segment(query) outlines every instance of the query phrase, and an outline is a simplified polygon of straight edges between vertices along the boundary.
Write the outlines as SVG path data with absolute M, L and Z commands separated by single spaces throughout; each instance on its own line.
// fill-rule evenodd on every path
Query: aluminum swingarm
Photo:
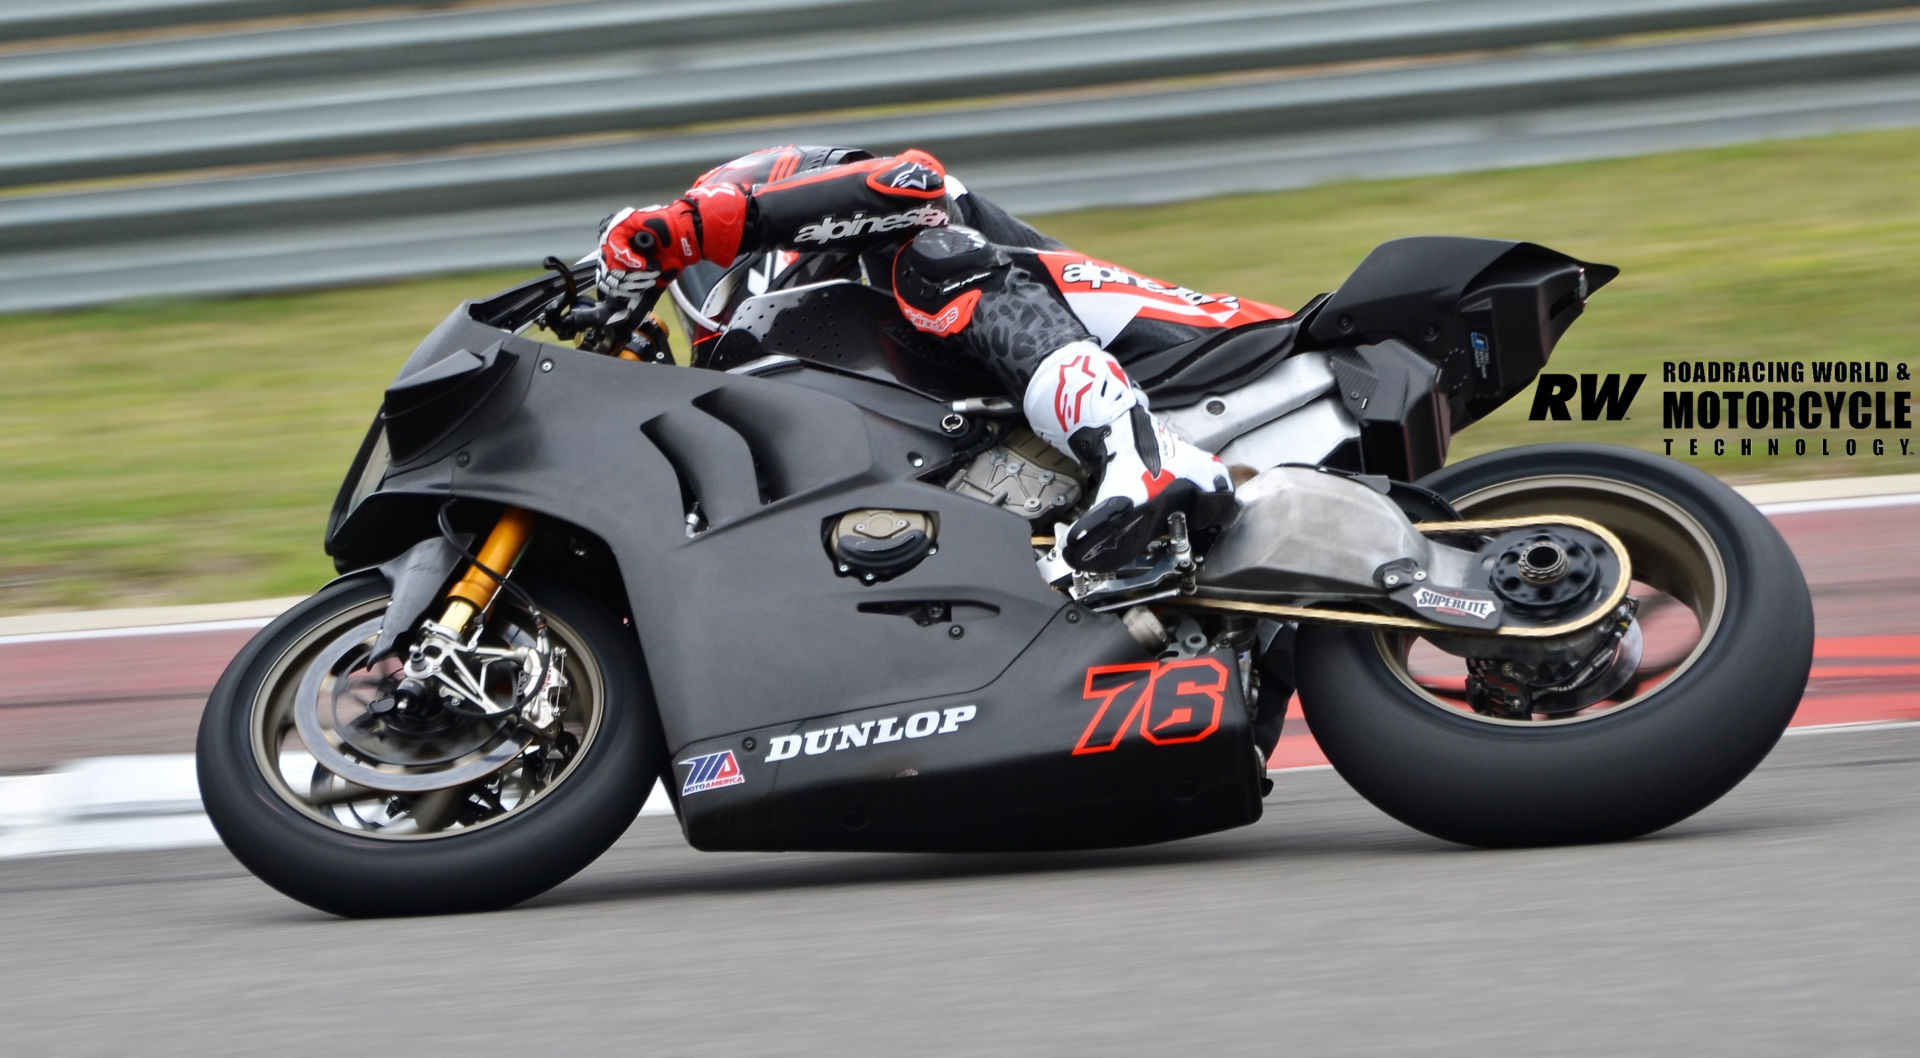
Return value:
M 1239 613 L 1273 619 L 1386 629 L 1415 633 L 1537 640 L 1558 638 L 1590 629 L 1620 609 L 1627 596 L 1632 577 L 1631 562 L 1624 543 L 1606 527 L 1588 519 L 1564 514 L 1526 517 L 1435 522 L 1401 523 L 1417 534 L 1430 538 L 1463 534 L 1488 535 L 1531 529 L 1564 528 L 1591 534 L 1611 550 L 1618 565 L 1610 586 L 1597 600 L 1574 617 L 1545 625 L 1507 624 L 1479 629 L 1343 605 L 1365 596 L 1355 591 L 1346 600 L 1308 605 L 1248 598 L 1246 590 L 1227 594 L 1195 576 L 1196 566 L 1173 559 L 1180 547 L 1172 547 L 1153 573 L 1132 579 L 1131 587 L 1144 590 L 1094 592 L 1082 597 L 1082 602 L 1099 611 L 1115 611 L 1146 603 L 1170 609 Z M 1285 600 L 1293 593 L 1273 589 L 1269 595 Z M 1036 537 L 1036 546 L 1052 546 L 1052 538 Z M 1389 577 L 1384 587 L 1412 587 L 1411 582 L 1399 586 Z M 1456 586 L 1434 583 L 1434 587 L 1452 591 Z M 1425 573 L 1414 574 L 1424 582 Z
M 1177 593 L 1153 601 L 1167 607 L 1245 613 L 1268 618 L 1452 635 L 1473 634 L 1510 638 L 1554 638 L 1585 630 L 1615 611 L 1626 598 L 1631 580 L 1630 560 L 1625 546 L 1610 530 L 1591 520 L 1570 516 L 1545 516 L 1537 517 L 1413 523 L 1413 527 L 1423 535 L 1434 536 L 1463 533 L 1489 533 L 1554 526 L 1579 529 L 1601 538 L 1617 554 L 1621 569 L 1612 588 L 1591 607 L 1573 619 L 1543 626 L 1504 626 L 1482 632 L 1469 632 L 1460 628 L 1418 618 L 1328 606 L 1302 606 L 1207 595 L 1203 586 L 1191 594 Z

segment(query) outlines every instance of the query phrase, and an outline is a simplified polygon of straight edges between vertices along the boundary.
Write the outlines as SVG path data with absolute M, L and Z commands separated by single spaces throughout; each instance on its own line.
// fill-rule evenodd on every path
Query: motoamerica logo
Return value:
M 690 767 L 682 792 L 683 796 L 714 789 L 743 784 L 747 781 L 730 749 L 719 752 L 698 756 L 679 763 Z
M 1420 587 L 1413 595 L 1412 601 L 1415 608 L 1462 614 L 1483 621 L 1495 611 L 1496 604 L 1489 600 L 1481 600 L 1447 594 Z
M 1539 376 L 1529 420 L 1570 420 L 1569 404 L 1577 393 L 1580 399 L 1580 421 L 1623 420 L 1646 377 L 1645 373 L 1599 375 L 1591 373 L 1578 375 L 1544 373 Z
M 971 703 L 946 708 L 913 713 L 905 718 L 904 725 L 899 717 L 890 717 L 805 731 L 798 734 L 777 736 L 770 739 L 765 762 L 770 763 L 792 758 L 800 754 L 817 755 L 867 746 L 953 733 L 963 724 L 977 717 L 977 707 Z

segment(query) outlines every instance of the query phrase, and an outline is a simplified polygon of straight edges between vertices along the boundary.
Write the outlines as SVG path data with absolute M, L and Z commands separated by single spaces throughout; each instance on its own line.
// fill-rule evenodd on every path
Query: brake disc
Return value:
M 355 681 L 369 646 L 382 624 L 377 616 L 345 632 L 315 658 L 300 682 L 294 703 L 295 725 L 301 741 L 321 766 L 348 782 L 387 793 L 411 794 L 462 786 L 489 777 L 519 757 L 536 735 L 523 725 L 502 725 L 476 717 L 438 730 L 417 728 L 411 737 L 403 724 L 377 723 L 371 708 L 354 717 L 341 718 L 342 695 L 352 686 L 378 682 L 377 676 Z

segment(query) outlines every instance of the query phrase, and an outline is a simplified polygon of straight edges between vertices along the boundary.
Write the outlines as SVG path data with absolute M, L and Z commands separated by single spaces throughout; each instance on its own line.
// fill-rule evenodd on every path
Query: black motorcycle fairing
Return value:
M 1182 661 L 1105 661 L 1138 653 L 1123 629 L 1078 609 L 1058 616 L 1002 676 L 976 691 L 765 727 L 687 746 L 674 756 L 671 779 L 688 841 L 701 850 L 822 850 L 971 851 L 1111 847 L 1169 840 L 1251 823 L 1261 815 L 1260 770 L 1234 656 L 1224 651 Z M 723 756 L 738 772 L 731 785 L 698 788 Z
M 672 749 L 706 738 L 855 709 L 966 693 L 993 682 L 1069 603 L 1034 571 L 1027 521 L 919 479 L 949 468 L 956 449 L 936 428 L 918 429 L 827 392 L 767 379 L 620 361 L 507 334 L 460 314 L 438 332 L 441 349 L 423 347 L 414 360 L 431 364 L 457 349 L 503 343 L 517 352 L 508 380 L 493 388 L 448 440 L 407 464 L 356 467 L 355 478 L 378 477 L 380 483 L 337 514 L 327 546 L 342 569 L 376 564 L 434 532 L 430 515 L 448 496 L 523 507 L 594 534 L 615 555 Z M 869 586 L 839 574 L 821 545 L 821 525 L 846 512 L 867 507 L 927 512 L 938 529 L 938 552 L 895 580 Z M 897 613 L 868 612 L 875 604 L 968 604 L 992 615 L 926 628 Z M 704 530 L 688 537 L 687 514 L 697 501 Z M 1118 625 L 1111 616 L 1087 614 L 1081 626 Z
M 1529 385 L 1545 363 L 1555 343 L 1583 310 L 1586 297 L 1619 274 L 1613 266 L 1584 262 L 1532 243 L 1472 238 L 1425 236 L 1393 240 L 1376 247 L 1326 301 L 1301 315 L 1305 329 L 1320 349 L 1398 339 L 1440 367 L 1438 388 L 1448 405 L 1448 430 L 1454 433 L 1486 415 Z
M 385 392 L 380 419 L 386 424 L 388 443 L 396 462 L 408 462 L 456 429 L 467 412 L 480 405 L 489 389 L 505 380 L 517 354 L 507 349 L 504 342 L 495 342 L 478 351 L 461 347 L 400 377 Z
M 890 293 L 846 280 L 831 281 L 769 292 L 742 302 L 707 356 L 706 365 L 723 371 L 771 355 L 784 355 L 814 362 L 835 370 L 906 388 L 931 400 L 945 402 L 1000 392 L 1003 387 L 984 366 L 943 349 L 935 338 L 915 329 L 902 317 Z
M 843 374 L 810 362 L 798 361 L 759 368 L 752 373 L 759 377 L 776 377 L 785 384 L 825 393 L 854 404 L 869 413 L 925 433 L 939 432 L 950 448 L 948 466 L 959 467 L 1004 435 L 1005 418 L 961 415 L 958 429 L 954 428 L 954 413 L 951 404 L 933 401 L 897 385 L 890 385 L 859 376 Z M 943 474 L 922 475 L 928 481 L 945 481 Z
M 511 336 L 461 312 L 418 352 L 403 376 L 467 348 L 500 344 L 514 352 L 507 380 L 491 388 L 448 440 L 407 464 L 381 464 L 378 440 L 365 444 L 337 509 L 328 546 L 341 566 L 364 565 L 432 533 L 431 514 L 448 497 L 527 508 L 598 538 L 615 557 L 674 763 L 674 790 L 694 843 L 713 848 L 1014 848 L 1158 841 L 1250 822 L 1259 814 L 1257 775 L 1237 667 L 1227 656 L 1178 664 L 1149 659 L 1114 617 L 1078 608 L 1039 579 L 1024 519 L 920 480 L 949 466 L 956 450 L 937 424 L 917 425 L 904 390 L 813 368 L 791 373 L 809 384 L 622 361 Z M 839 574 L 820 543 L 825 519 L 868 507 L 926 512 L 938 528 L 938 551 L 895 579 L 871 586 Z M 789 747 L 870 722 L 871 744 L 765 760 L 778 738 Z M 697 500 L 705 529 L 688 536 L 686 513 Z M 726 752 L 737 781 L 711 785 Z
M 1439 366 L 1396 338 L 1333 351 L 1328 364 L 1338 383 L 1338 397 L 1359 425 L 1361 454 L 1366 472 L 1406 482 L 1444 466 L 1451 436 L 1450 408 L 1438 386 Z
M 448 316 L 417 346 L 386 389 L 375 427 L 384 426 L 385 450 L 395 466 L 432 461 L 445 455 L 459 438 L 472 433 L 482 408 L 516 400 L 534 375 L 519 361 L 559 347 L 516 335 L 485 323 L 477 316 L 489 303 L 467 303 Z M 501 386 L 512 391 L 504 401 L 496 399 Z

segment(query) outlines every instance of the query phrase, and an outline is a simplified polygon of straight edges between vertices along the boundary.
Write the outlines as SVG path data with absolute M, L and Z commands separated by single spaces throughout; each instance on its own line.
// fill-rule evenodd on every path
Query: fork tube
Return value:
M 504 576 L 524 552 L 538 518 L 533 512 L 511 506 L 504 513 L 491 531 L 477 554 L 480 564 Z M 476 566 L 470 566 L 451 590 L 447 607 L 438 623 L 457 634 L 464 634 L 468 623 L 476 613 L 486 611 L 500 588 L 493 578 Z

